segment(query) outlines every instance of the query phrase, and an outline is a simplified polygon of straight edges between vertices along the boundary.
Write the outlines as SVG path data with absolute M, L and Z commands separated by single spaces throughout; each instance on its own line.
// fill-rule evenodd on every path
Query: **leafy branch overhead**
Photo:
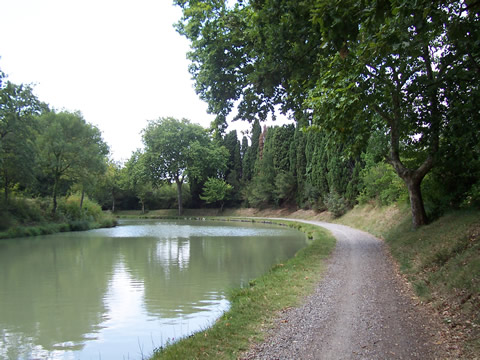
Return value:
M 411 202 L 414 227 L 427 223 L 420 185 L 426 176 L 438 164 L 439 158 L 449 144 L 447 137 L 456 132 L 478 132 L 478 105 L 480 76 L 480 4 L 468 1 L 357 1 L 316 0 L 306 1 L 282 0 L 258 0 L 230 2 L 211 0 L 198 1 L 176 0 L 183 11 L 183 16 L 176 29 L 191 41 L 190 70 L 195 80 L 197 93 L 209 104 L 209 110 L 217 115 L 216 124 L 222 130 L 225 126 L 225 120 L 237 103 L 238 118 L 252 121 L 256 118 L 263 120 L 277 108 L 295 118 L 300 127 L 315 125 L 341 143 L 349 143 L 352 150 L 358 152 L 366 146 L 371 133 L 381 130 L 388 137 L 388 144 L 384 156 L 407 186 Z M 463 120 L 469 130 L 456 128 Z

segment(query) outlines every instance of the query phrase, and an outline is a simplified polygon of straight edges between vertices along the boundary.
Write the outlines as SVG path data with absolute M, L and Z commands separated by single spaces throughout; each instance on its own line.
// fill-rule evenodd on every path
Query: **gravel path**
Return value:
M 429 359 L 439 358 L 434 345 L 435 333 L 430 327 L 428 317 L 417 309 L 400 277 L 396 273 L 394 267 L 383 242 L 364 232 L 341 225 L 302 220 L 303 222 L 318 225 L 330 230 L 337 240 L 337 245 L 328 264 L 328 268 L 323 281 L 319 283 L 313 295 L 309 296 L 301 307 L 290 309 L 282 313 L 275 326 L 269 333 L 264 343 L 257 345 L 244 355 L 243 359 Z

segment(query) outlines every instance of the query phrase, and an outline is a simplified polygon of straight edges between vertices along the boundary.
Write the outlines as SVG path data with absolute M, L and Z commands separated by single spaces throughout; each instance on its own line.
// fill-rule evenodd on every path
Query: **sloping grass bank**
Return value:
M 248 349 L 252 342 L 262 341 L 263 330 L 270 327 L 279 311 L 299 304 L 302 298 L 313 291 L 314 286 L 320 279 L 325 268 L 324 261 L 335 247 L 335 240 L 326 230 L 310 225 L 291 222 L 287 222 L 288 226 L 293 227 L 305 233 L 310 240 L 309 245 L 298 252 L 296 256 L 284 263 L 275 265 L 267 274 L 251 281 L 248 287 L 234 290 L 229 294 L 228 298 L 231 304 L 230 310 L 217 320 L 213 326 L 171 345 L 156 350 L 152 359 L 235 359 L 240 354 Z
M 109 212 L 103 212 L 100 206 L 86 197 L 83 202 L 82 208 L 80 208 L 80 195 L 72 195 L 59 200 L 56 213 L 52 215 L 51 201 L 47 199 L 11 198 L 8 204 L 0 202 L 0 239 L 13 238 L 43 235 L 69 231 L 80 231 L 108 227 L 114 227 L 117 223 L 116 218 Z
M 116 226 L 116 220 L 110 213 L 106 213 L 101 219 L 93 220 L 71 220 L 64 222 L 45 222 L 32 225 L 19 225 L 12 227 L 5 231 L 0 232 L 0 240 L 3 239 L 24 237 L 46 235 L 62 232 L 75 231 L 82 231 L 94 229 L 112 227 Z
M 419 297 L 422 301 L 431 303 L 449 328 L 453 337 L 457 338 L 463 348 L 464 356 L 473 358 L 480 354 L 480 211 L 474 210 L 453 212 L 444 216 L 428 225 L 412 231 L 410 213 L 406 204 L 379 208 L 369 205 L 356 208 L 341 218 L 337 222 L 367 231 L 386 240 L 391 252 Z

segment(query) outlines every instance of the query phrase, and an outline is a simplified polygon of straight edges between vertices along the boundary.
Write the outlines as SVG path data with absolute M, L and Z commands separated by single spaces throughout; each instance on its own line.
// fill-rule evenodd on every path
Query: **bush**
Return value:
M 0 231 L 3 231 L 9 229 L 14 224 L 14 220 L 10 214 L 6 209 L 0 209 Z
M 9 212 L 10 222 L 21 224 L 26 224 L 34 222 L 41 222 L 45 221 L 45 218 L 39 202 L 35 199 L 15 198 L 11 197 L 9 200 L 8 204 L 4 204 L 1 206 Z
M 348 208 L 348 206 L 346 200 L 335 191 L 331 191 L 327 196 L 324 201 L 327 207 L 328 211 L 330 211 L 334 217 L 339 217 L 343 215 L 347 212 Z
M 407 198 L 407 190 L 405 184 L 389 165 L 383 162 L 367 165 L 361 172 L 361 178 L 363 185 L 363 189 L 358 197 L 359 203 L 363 204 L 372 200 L 376 201 L 379 205 L 389 205 L 403 198 Z
M 467 196 L 462 205 L 465 207 L 474 206 L 472 207 L 480 208 L 480 182 L 478 182 L 472 186 L 470 190 L 467 194 Z
M 114 215 L 109 212 L 105 213 L 103 213 L 101 217 L 98 221 L 98 223 L 99 227 L 104 228 L 108 228 L 116 226 L 118 222 Z
M 69 222 L 70 230 L 73 231 L 81 231 L 88 230 L 92 227 L 90 227 L 90 222 L 87 220 L 73 220 Z
M 81 197 L 77 193 L 59 201 L 58 208 L 59 213 L 63 214 L 70 222 L 75 221 L 83 220 L 88 221 L 98 221 L 102 216 L 102 209 L 98 204 L 86 197 L 84 199 L 82 208 L 80 208 L 80 203 Z

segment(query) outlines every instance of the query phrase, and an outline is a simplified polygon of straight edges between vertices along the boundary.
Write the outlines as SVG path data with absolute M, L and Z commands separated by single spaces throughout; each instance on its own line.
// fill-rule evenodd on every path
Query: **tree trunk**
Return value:
M 179 216 L 183 214 L 183 206 L 182 201 L 183 203 L 182 196 L 182 182 L 178 180 L 176 180 L 177 188 L 178 210 L 178 214 Z
M 9 189 L 8 190 L 9 186 L 8 179 L 8 175 L 5 170 L 5 174 L 4 179 L 5 180 L 4 185 L 4 195 L 5 205 L 8 205 Z
M 82 190 L 80 202 L 80 209 L 82 209 L 85 195 L 85 191 L 83 187 L 82 186 Z
M 406 168 L 399 159 L 398 154 L 395 159 L 394 155 L 389 160 L 390 164 L 394 167 L 394 169 L 399 176 L 405 183 L 407 187 L 411 206 L 412 220 L 412 225 L 414 229 L 427 224 L 428 221 L 424 206 L 421 190 L 421 183 L 425 176 L 431 169 L 433 166 L 433 157 L 429 156 L 418 168 L 414 170 Z
M 59 179 L 55 178 L 53 189 L 53 203 L 52 214 L 54 215 L 56 214 L 57 204 L 57 188 L 58 180 Z
M 115 211 L 115 197 L 113 193 L 112 195 L 112 213 L 116 212 Z
M 412 217 L 412 225 L 415 229 L 428 223 L 428 221 L 421 192 L 421 180 L 411 179 L 404 179 L 406 183 L 408 190 L 410 201 Z

